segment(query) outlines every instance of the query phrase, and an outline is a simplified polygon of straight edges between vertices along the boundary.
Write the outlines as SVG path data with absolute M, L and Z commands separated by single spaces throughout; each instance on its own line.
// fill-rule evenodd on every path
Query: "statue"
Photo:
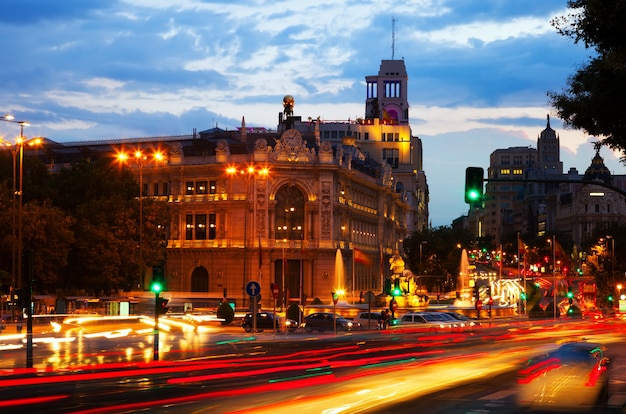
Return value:
M 400 255 L 398 250 L 394 250 L 394 254 L 389 260 L 390 265 L 390 269 L 394 275 L 403 274 L 405 267 L 405 263 L 401 256 Z

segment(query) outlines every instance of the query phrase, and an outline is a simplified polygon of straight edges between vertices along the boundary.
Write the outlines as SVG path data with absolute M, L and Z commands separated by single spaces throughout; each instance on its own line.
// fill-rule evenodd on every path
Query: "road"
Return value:
M 605 343 L 612 361 L 610 391 L 614 407 L 602 412 L 622 412 L 623 397 L 626 393 L 626 362 L 619 351 L 624 348 L 626 324 L 621 321 L 594 323 L 587 321 L 571 321 L 554 325 L 523 322 L 501 323 L 483 327 L 473 332 L 428 334 L 409 329 L 333 334 L 280 333 L 264 332 L 251 335 L 240 329 L 212 330 L 207 333 L 171 332 L 162 338 L 163 349 L 161 361 L 151 362 L 151 334 L 110 337 L 81 335 L 75 341 L 58 343 L 37 343 L 35 370 L 9 368 L 5 366 L 7 351 L 17 360 L 21 350 L 2 350 L 3 375 L 0 379 L 0 411 L 51 413 L 94 413 L 154 411 L 174 413 L 202 412 L 223 413 L 358 413 L 413 413 L 418 403 L 421 411 L 431 413 L 464 413 L 469 412 L 514 413 L 515 373 L 525 359 L 543 350 L 554 348 L 558 340 L 586 338 Z

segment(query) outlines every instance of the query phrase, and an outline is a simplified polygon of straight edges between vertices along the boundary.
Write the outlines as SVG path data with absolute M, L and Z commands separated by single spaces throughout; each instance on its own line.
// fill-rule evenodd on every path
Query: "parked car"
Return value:
M 357 322 L 345 318 L 337 314 L 322 312 L 317 312 L 305 316 L 303 322 L 303 327 L 306 332 L 310 332 L 317 331 L 321 332 L 328 331 L 333 331 L 335 328 L 339 331 L 349 331 L 357 329 L 361 329 L 361 325 Z
M 450 331 L 452 328 L 452 324 L 445 320 L 440 316 L 438 316 L 431 312 L 408 312 L 399 319 L 398 325 L 403 326 L 407 326 L 418 327 L 430 332 L 441 332 Z
M 605 349 L 603 344 L 582 341 L 563 344 L 553 352 L 541 354 L 529 360 L 519 371 L 517 401 L 521 409 L 556 410 L 570 412 L 582 411 L 586 412 L 599 407 L 606 407 L 608 396 L 608 378 L 607 369 L 610 361 L 605 355 Z
M 359 312 L 353 321 L 359 323 L 362 329 L 381 329 L 381 324 L 382 316 L 380 312 Z
M 270 330 L 274 330 L 275 327 L 277 331 L 282 331 L 283 324 L 281 322 L 280 317 L 270 312 L 258 312 L 256 319 L 256 327 L 257 331 L 262 331 L 266 329 Z M 251 332 L 253 329 L 253 324 L 252 313 L 247 313 L 242 320 L 242 328 L 247 332 Z M 290 319 L 284 319 L 284 327 L 286 331 L 293 332 L 298 328 L 298 322 Z

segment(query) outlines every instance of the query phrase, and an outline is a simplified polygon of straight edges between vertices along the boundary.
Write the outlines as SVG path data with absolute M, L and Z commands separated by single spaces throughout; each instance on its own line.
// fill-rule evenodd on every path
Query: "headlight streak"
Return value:
M 238 368 L 266 366 L 260 370 L 242 370 L 240 377 L 253 375 L 272 369 L 271 365 L 283 364 L 291 358 L 298 359 L 298 363 L 308 362 L 298 367 L 310 366 L 310 372 L 304 375 L 270 380 L 265 384 L 226 391 L 217 391 L 174 398 L 99 408 L 83 412 L 109 412 L 194 402 L 203 398 L 226 398 L 282 390 L 294 390 L 300 387 L 338 383 L 331 392 L 308 399 L 308 403 L 318 404 L 314 408 L 306 406 L 300 414 L 309 412 L 337 413 L 354 411 L 359 407 L 363 408 L 366 400 L 372 404 L 369 408 L 377 405 L 376 401 L 383 400 L 389 396 L 395 396 L 397 389 L 392 391 L 388 386 L 372 386 L 372 375 L 394 375 L 394 379 L 403 391 L 415 388 L 412 378 L 423 378 L 419 385 L 420 390 L 435 388 L 440 381 L 429 381 L 429 376 L 411 372 L 417 368 L 425 374 L 435 368 L 442 369 L 449 378 L 449 384 L 453 384 L 461 378 L 465 379 L 472 378 L 471 373 L 479 376 L 496 372 L 507 361 L 499 361 L 500 356 L 515 360 L 528 353 L 536 354 L 537 350 L 527 346 L 512 350 L 508 349 L 491 356 L 487 352 L 418 361 L 415 357 L 406 357 L 412 353 L 393 356 L 389 355 L 356 359 L 352 361 L 337 360 L 341 358 L 359 357 L 372 351 L 363 347 L 353 345 L 322 350 L 305 351 L 279 356 L 266 355 L 252 358 L 230 355 L 233 359 L 207 362 L 191 362 L 181 361 L 159 364 L 123 363 L 98 366 L 86 365 L 83 369 L 100 370 L 126 368 L 123 372 L 116 374 L 124 377 L 168 373 L 184 373 L 194 370 L 213 370 L 217 368 Z M 434 335 L 429 337 L 423 336 L 417 338 L 418 344 L 400 344 L 379 349 L 391 352 L 409 347 L 441 346 L 451 342 L 460 342 L 457 337 L 445 335 Z M 84 381 L 114 378 L 116 373 L 98 372 L 89 374 L 58 375 L 54 381 L 40 382 L 38 378 L 29 378 L 37 383 Z M 337 377 L 332 369 L 355 366 L 360 368 L 358 372 Z M 263 407 L 249 409 L 244 412 L 271 412 L 279 403 L 272 403 Z M 436 355 L 444 350 L 413 352 L 423 359 L 430 352 Z M 289 404 L 289 411 L 298 410 L 302 399 Z M 349 381 L 368 378 L 367 384 L 345 384 Z M 472 365 L 472 359 L 488 361 L 484 366 Z M 553 335 L 545 331 L 530 340 Z M 0 379 L 0 387 L 12 385 Z M 60 377 L 83 376 L 74 380 Z M 495 335 L 482 340 L 492 341 Z M 529 340 L 525 337 L 519 340 Z

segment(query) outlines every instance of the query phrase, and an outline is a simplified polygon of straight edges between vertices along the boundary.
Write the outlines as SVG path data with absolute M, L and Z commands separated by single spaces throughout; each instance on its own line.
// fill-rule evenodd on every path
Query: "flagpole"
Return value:
M 282 245 L 282 284 L 281 288 L 282 294 L 282 306 L 284 312 L 285 310 L 286 304 L 286 300 L 285 279 L 285 248 L 284 243 L 285 245 L 285 240 L 283 240 Z
M 354 305 L 355 301 L 355 252 L 354 243 L 352 243 L 352 302 Z

